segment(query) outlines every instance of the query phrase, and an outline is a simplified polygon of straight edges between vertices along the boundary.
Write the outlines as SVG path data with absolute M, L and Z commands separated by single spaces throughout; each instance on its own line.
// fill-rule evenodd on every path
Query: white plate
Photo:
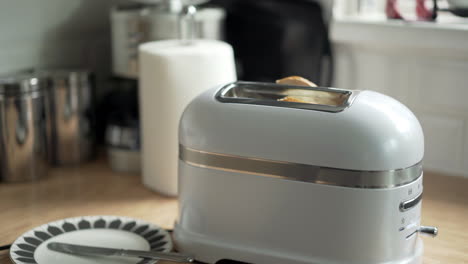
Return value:
M 151 250 L 165 252 L 171 252 L 173 245 L 170 234 L 165 230 L 153 224 L 139 220 L 124 217 L 110 216 L 90 216 L 84 217 L 70 218 L 53 222 L 43 225 L 25 233 L 16 240 L 12 245 L 10 251 L 10 259 L 16 264 L 121 264 L 144 264 L 157 263 L 153 260 L 143 260 L 135 258 L 76 256 L 52 251 L 47 248 L 48 242 L 62 242 L 93 246 L 130 249 L 139 250 Z

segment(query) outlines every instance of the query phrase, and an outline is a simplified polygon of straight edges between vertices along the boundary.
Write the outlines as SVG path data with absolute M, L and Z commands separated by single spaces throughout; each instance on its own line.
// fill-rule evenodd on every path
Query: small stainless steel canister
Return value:
M 47 113 L 51 120 L 51 136 L 48 145 L 49 158 L 52 164 L 57 165 L 76 165 L 89 160 L 94 156 L 95 148 L 95 127 L 94 122 L 95 118 L 94 107 L 94 78 L 87 70 L 55 70 L 53 71 L 44 71 L 39 74 L 48 80 L 49 86 L 48 106 Z
M 114 124 L 112 125 L 108 125 L 106 129 L 106 140 L 108 159 L 110 166 L 114 171 L 121 172 L 139 173 L 141 169 L 140 150 L 140 129 L 136 126 L 126 126 Z
M 176 0 L 161 0 L 151 4 L 133 3 L 128 3 L 120 4 L 112 8 L 110 13 L 111 25 L 113 73 L 121 77 L 133 79 L 138 79 L 138 46 L 143 43 L 150 41 L 179 38 L 179 22 L 181 9 L 184 1 Z M 196 29 L 194 33 L 196 38 L 211 39 L 223 39 L 223 28 L 225 16 L 225 12 L 222 8 L 206 7 L 200 7 L 197 12 L 196 17 Z M 208 1 L 209 0 L 191 0 L 189 4 L 198 5 Z
M 45 94 L 46 84 L 44 80 L 30 75 L 15 75 L 17 76 L 5 77 L 0 78 L 0 179 L 5 182 L 14 182 L 38 179 L 46 175 L 48 167 L 47 162 L 46 136 L 50 124 L 45 114 Z

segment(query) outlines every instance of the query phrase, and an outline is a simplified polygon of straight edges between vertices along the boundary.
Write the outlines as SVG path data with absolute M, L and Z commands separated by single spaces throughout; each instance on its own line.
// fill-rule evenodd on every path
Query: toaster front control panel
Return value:
M 403 188 L 404 196 L 405 196 L 399 204 L 398 208 L 401 218 L 399 225 L 399 231 L 402 236 L 405 240 L 409 240 L 416 237 L 416 234 L 421 233 L 419 234 L 428 235 L 434 237 L 438 235 L 438 230 L 436 227 L 428 226 L 420 226 L 421 210 L 421 202 L 423 194 L 422 177 L 421 177 L 411 184 Z
M 422 180 L 422 176 L 411 184 L 410 184 L 403 188 L 403 197 L 398 205 L 398 209 L 400 217 L 399 230 L 403 238 L 407 240 L 413 238 L 417 233 L 419 229 L 421 209 L 420 205 L 422 198 L 423 193 Z

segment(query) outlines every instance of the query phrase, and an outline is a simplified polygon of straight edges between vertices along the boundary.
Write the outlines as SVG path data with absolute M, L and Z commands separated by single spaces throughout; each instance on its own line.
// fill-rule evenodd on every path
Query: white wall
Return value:
M 109 71 L 111 61 L 110 54 L 110 33 L 109 10 L 111 6 L 124 0 L 0 0 L 0 74 L 27 68 L 46 67 L 87 67 L 105 73 Z
M 336 58 L 335 86 L 349 89 L 374 90 L 392 96 L 407 105 L 416 115 L 420 121 L 425 135 L 425 152 L 424 165 L 425 169 L 456 175 L 468 176 L 468 23 L 412 23 L 347 19 L 333 22 L 332 35 Z

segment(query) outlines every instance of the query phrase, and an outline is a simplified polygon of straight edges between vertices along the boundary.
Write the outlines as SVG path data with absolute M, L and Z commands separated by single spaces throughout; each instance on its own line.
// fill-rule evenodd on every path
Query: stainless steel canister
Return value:
M 48 142 L 49 158 L 54 165 L 76 165 L 91 159 L 94 155 L 95 149 L 95 136 L 94 89 L 94 78 L 87 70 L 54 70 L 52 71 L 45 71 L 39 74 L 48 80 L 49 87 L 48 106 L 47 113 L 51 120 L 51 136 Z
M 106 128 L 106 140 L 108 159 L 110 166 L 114 171 L 121 172 L 126 172 L 139 173 L 141 169 L 140 148 L 140 131 L 138 126 L 110 124 Z
M 181 1 L 174 1 L 164 0 L 154 4 L 128 3 L 115 6 L 111 11 L 110 16 L 111 20 L 113 73 L 119 76 L 127 78 L 138 79 L 138 46 L 142 43 L 150 41 L 179 38 L 179 22 L 181 7 L 182 3 L 176 4 Z M 225 12 L 222 8 L 205 7 L 198 9 L 195 19 L 196 21 L 196 30 L 195 34 L 196 38 L 211 39 L 223 39 L 223 25 L 225 16 Z M 208 1 L 206 0 L 193 0 L 189 3 L 198 4 Z
M 47 132 L 50 127 L 49 122 L 45 114 L 45 94 L 46 84 L 44 80 L 30 75 L 15 75 L 17 76 L 4 77 L 0 78 L 0 180 L 6 182 L 14 182 L 38 179 L 46 175 L 48 167 L 47 162 L 47 155 L 46 142 Z

